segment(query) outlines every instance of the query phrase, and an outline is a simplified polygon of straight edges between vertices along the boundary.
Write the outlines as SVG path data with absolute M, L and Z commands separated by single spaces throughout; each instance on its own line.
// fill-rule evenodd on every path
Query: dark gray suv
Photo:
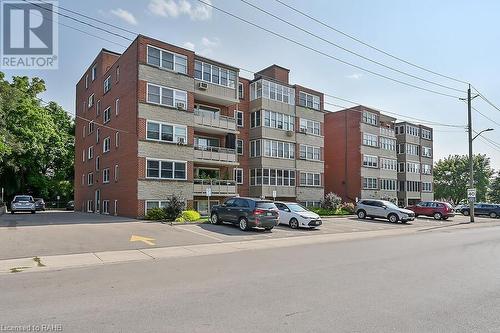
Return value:
M 211 212 L 211 224 L 220 224 L 223 222 L 229 222 L 233 224 L 237 224 L 241 230 L 249 230 L 254 227 L 265 228 L 267 231 L 273 229 L 279 222 L 279 212 L 276 206 L 272 201 L 261 199 L 238 197 L 227 199 L 223 204 L 212 207 Z

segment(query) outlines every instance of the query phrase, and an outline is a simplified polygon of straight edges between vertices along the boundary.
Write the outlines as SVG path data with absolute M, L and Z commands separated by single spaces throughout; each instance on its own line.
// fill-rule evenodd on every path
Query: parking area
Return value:
M 430 218 L 420 218 L 408 224 L 394 224 L 381 220 L 359 220 L 355 217 L 324 218 L 322 226 L 316 229 L 305 229 L 293 230 L 286 226 L 277 226 L 270 232 L 261 230 L 241 231 L 238 227 L 227 224 L 222 225 L 200 224 L 173 225 L 154 222 L 142 221 L 126 218 L 86 213 L 59 211 L 48 211 L 34 214 L 6 214 L 0 217 L 0 260 L 24 257 L 63 254 L 150 248 L 253 240 L 344 233 L 361 232 L 402 228 L 419 228 L 423 230 L 450 226 L 454 224 L 468 222 L 468 217 L 459 216 L 447 221 L 436 221 Z M 476 218 L 478 223 L 500 221 L 487 218 Z

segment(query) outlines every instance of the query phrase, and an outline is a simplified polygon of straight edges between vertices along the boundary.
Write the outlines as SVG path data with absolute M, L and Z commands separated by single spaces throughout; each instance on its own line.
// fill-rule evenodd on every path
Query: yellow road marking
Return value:
M 141 241 L 147 244 L 152 246 L 156 244 L 153 241 L 156 239 L 147 237 L 132 235 L 130 239 L 130 242 Z

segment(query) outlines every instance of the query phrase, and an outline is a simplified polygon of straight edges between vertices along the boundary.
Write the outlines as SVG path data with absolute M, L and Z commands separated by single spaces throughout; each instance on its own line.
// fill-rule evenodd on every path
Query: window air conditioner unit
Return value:
M 177 137 L 177 143 L 180 145 L 184 145 L 185 143 L 185 139 L 183 137 L 179 137 L 178 139 Z
M 207 90 L 208 88 L 208 83 L 204 82 L 198 82 L 198 88 L 201 90 Z
M 286 130 L 286 134 L 288 137 L 292 137 L 293 135 L 293 131 L 288 130 L 287 132 Z
M 182 110 L 186 110 L 186 104 L 183 102 L 179 102 L 176 104 L 177 108 L 177 109 Z
M 307 129 L 305 128 L 301 128 L 298 130 L 302 133 L 307 133 Z

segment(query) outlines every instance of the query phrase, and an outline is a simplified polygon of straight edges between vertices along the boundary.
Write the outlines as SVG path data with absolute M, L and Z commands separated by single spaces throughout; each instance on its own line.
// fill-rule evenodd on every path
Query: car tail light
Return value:
M 260 209 L 256 209 L 253 211 L 253 215 L 263 215 L 265 214 L 265 210 Z

